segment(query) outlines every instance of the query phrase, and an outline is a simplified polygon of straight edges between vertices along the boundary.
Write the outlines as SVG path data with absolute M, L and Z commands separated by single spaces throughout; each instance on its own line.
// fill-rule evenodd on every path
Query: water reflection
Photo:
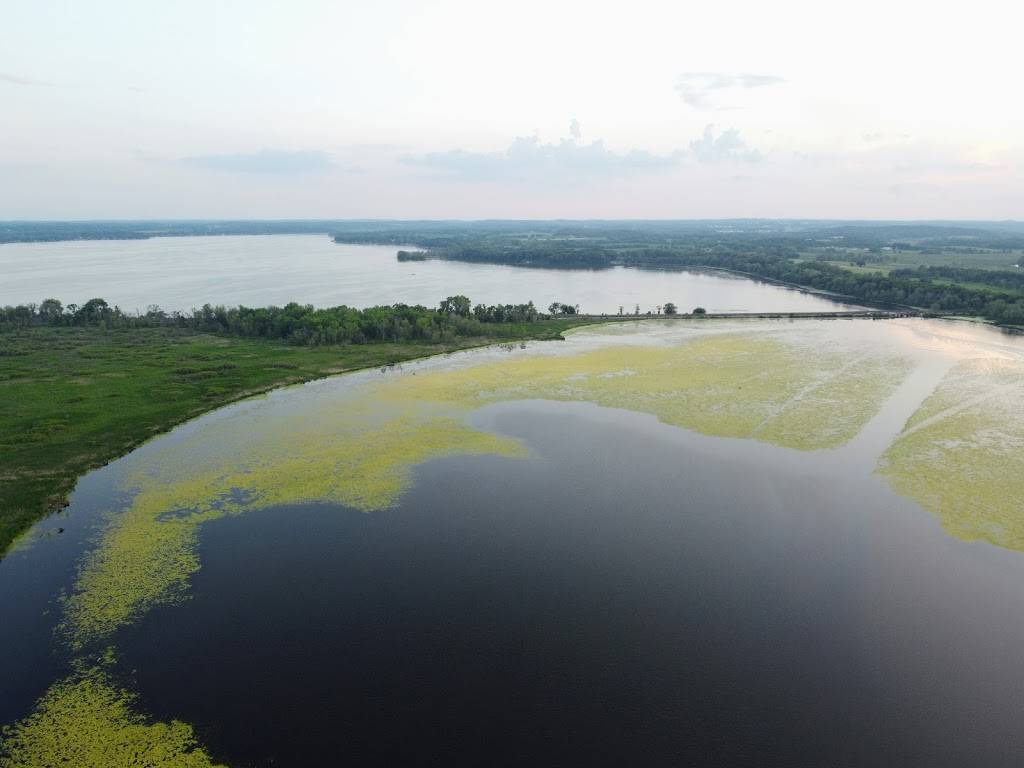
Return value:
M 1024 470 L 1024 343 L 983 328 L 930 321 L 652 322 L 589 329 L 561 342 L 472 352 L 280 391 L 200 418 L 82 480 L 58 537 L 0 561 L 0 611 L 16 619 L 0 626 L 3 720 L 23 718 L 50 685 L 75 678 L 74 663 L 140 697 L 130 705 L 158 722 L 185 721 L 212 758 L 235 764 L 300 765 L 348 756 L 363 763 L 564 761 L 672 763 L 696 759 L 754 764 L 1008 764 L 1021 748 L 1024 618 L 1016 500 Z M 106 616 L 103 631 L 55 635 L 76 611 Z M 174 590 L 119 603 L 160 574 L 171 574 Z M 170 530 L 173 547 L 150 549 Z

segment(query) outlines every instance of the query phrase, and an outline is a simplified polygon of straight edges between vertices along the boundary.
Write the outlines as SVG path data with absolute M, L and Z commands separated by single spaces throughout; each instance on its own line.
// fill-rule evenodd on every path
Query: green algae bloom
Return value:
M 908 363 L 899 356 L 882 354 L 853 356 L 838 351 L 813 353 L 781 339 L 744 334 L 721 334 L 695 338 L 675 346 L 614 346 L 565 357 L 535 357 L 399 379 L 381 388 L 381 395 L 403 402 L 413 398 L 474 408 L 491 402 L 532 398 L 586 402 L 652 414 L 665 423 L 713 436 L 747 438 L 806 451 L 838 447 L 856 435 L 908 372 Z
M 897 493 L 911 498 L 939 518 L 946 533 L 964 540 L 981 540 L 997 546 L 1024 551 L 1024 514 L 1021 507 L 1024 485 L 1024 363 L 1009 360 L 981 359 L 961 362 L 949 372 L 936 391 L 930 395 L 908 421 L 903 432 L 881 459 L 879 470 Z
M 148 768 L 209 768 L 215 764 L 197 742 L 190 725 L 177 721 L 166 723 L 151 723 L 135 711 L 133 695 L 115 685 L 100 668 L 94 667 L 77 673 L 52 685 L 37 703 L 35 710 L 27 718 L 4 729 L 0 757 L 0 768 L 41 768 L 55 766 L 72 766 L 76 768 L 109 768 L 113 766 L 144 766 Z
M 200 526 L 207 521 L 260 508 L 316 501 L 334 502 L 369 512 L 392 506 L 410 484 L 411 468 L 429 459 L 452 454 L 523 455 L 517 442 L 472 430 L 448 416 L 426 414 L 401 416 L 367 429 L 357 418 L 352 425 L 336 413 L 333 419 L 328 413 L 316 424 L 302 422 L 266 441 L 253 440 L 215 461 L 178 463 L 179 456 L 159 454 L 128 478 L 135 493 L 127 509 L 113 518 L 98 546 L 83 562 L 73 593 L 66 599 L 64 628 L 74 648 L 105 637 L 149 607 L 178 600 L 186 594 L 189 578 L 201 566 L 195 549 Z
M 694 337 L 681 344 L 612 346 L 561 356 L 532 356 L 370 382 L 339 395 L 313 388 L 278 405 L 265 401 L 231 417 L 198 427 L 196 432 L 137 461 L 125 484 L 133 496 L 124 511 L 114 516 L 95 550 L 85 560 L 65 605 L 64 633 L 74 649 L 101 640 L 151 607 L 185 598 L 191 576 L 201 567 L 196 550 L 200 526 L 207 521 L 260 508 L 308 502 L 333 502 L 369 512 L 393 506 L 408 487 L 413 466 L 440 456 L 486 454 L 513 457 L 526 453 L 518 442 L 472 429 L 463 422 L 469 413 L 488 403 L 529 398 L 581 401 L 653 414 L 664 422 L 714 436 L 747 437 L 795 449 L 812 450 L 841 446 L 859 431 L 905 374 L 906 364 L 891 355 L 808 354 L 806 349 L 770 336 L 729 333 Z

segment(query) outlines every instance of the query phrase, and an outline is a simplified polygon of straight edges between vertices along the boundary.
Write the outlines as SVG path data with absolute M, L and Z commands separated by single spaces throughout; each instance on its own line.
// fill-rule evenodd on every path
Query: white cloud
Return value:
M 573 119 L 570 129 L 573 137 L 546 144 L 536 137 L 517 137 L 506 150 L 494 152 L 476 152 L 460 149 L 407 156 L 402 160 L 407 164 L 437 171 L 440 178 L 457 181 L 517 181 L 538 180 L 549 181 L 621 177 L 646 172 L 661 171 L 680 166 L 691 160 L 697 163 L 750 162 L 760 160 L 760 152 L 746 144 L 734 128 L 716 134 L 713 124 L 706 126 L 702 135 L 690 142 L 686 148 L 659 154 L 644 150 L 614 151 L 599 140 L 587 144 L 578 141 L 579 123 Z
M 242 173 L 271 174 L 286 174 L 305 173 L 330 169 L 333 165 L 328 154 L 322 151 L 296 151 L 264 150 L 256 153 L 215 154 L 182 158 L 181 162 L 186 165 L 209 170 Z
M 704 72 L 687 72 L 678 77 L 675 88 L 684 102 L 691 107 L 701 110 L 728 109 L 739 100 L 743 91 L 785 83 L 784 78 L 773 75 L 746 73 Z
M 437 171 L 444 178 L 463 181 L 517 180 L 620 176 L 642 171 L 662 169 L 675 165 L 679 159 L 678 154 L 658 155 L 642 150 L 619 152 L 608 149 L 601 140 L 586 144 L 571 139 L 563 139 L 554 143 L 544 143 L 535 137 L 517 137 L 506 150 L 497 152 L 475 152 L 459 149 L 404 157 L 404 163 Z
M 698 162 L 707 163 L 714 163 L 727 161 L 755 162 L 761 159 L 761 153 L 755 148 L 750 147 L 740 137 L 739 132 L 735 129 L 724 130 L 716 136 L 714 132 L 714 126 L 710 124 L 705 127 L 701 137 L 690 142 L 689 149 L 691 154 Z

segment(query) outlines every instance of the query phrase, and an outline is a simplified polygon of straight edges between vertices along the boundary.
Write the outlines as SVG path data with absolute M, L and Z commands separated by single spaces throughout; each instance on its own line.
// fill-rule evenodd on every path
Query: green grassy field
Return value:
M 555 319 L 514 326 L 496 326 L 495 338 L 461 338 L 449 343 L 389 343 L 324 347 L 300 347 L 277 342 L 222 337 L 174 329 L 31 328 L 0 333 L 0 554 L 37 519 L 62 506 L 79 476 L 120 456 L 147 439 L 197 415 L 252 394 L 345 371 L 377 366 L 515 338 L 558 338 L 563 330 L 592 321 Z
M 856 273 L 880 273 L 887 276 L 893 269 L 906 268 L 906 265 L 887 264 L 879 265 L 859 265 L 843 262 L 826 262 Z M 973 282 L 959 282 L 942 278 L 934 278 L 933 282 L 937 285 L 959 285 L 978 290 L 984 290 L 1011 296 L 1018 295 L 1015 290 Z
M 953 249 L 936 252 L 906 251 L 888 251 L 881 254 L 869 254 L 862 250 L 854 249 L 831 248 L 827 249 L 810 249 L 801 253 L 801 260 L 812 261 L 824 259 L 831 263 L 859 272 L 872 272 L 879 271 L 885 274 L 894 269 L 922 266 L 946 266 L 982 269 L 1013 270 L 1014 265 L 1024 260 L 1024 252 L 1016 251 L 987 251 L 966 253 Z M 858 261 L 864 261 L 864 265 L 858 265 Z

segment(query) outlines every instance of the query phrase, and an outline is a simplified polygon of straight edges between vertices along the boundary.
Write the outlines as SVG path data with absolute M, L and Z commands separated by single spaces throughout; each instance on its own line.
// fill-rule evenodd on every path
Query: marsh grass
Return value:
M 79 476 L 122 455 L 144 441 L 198 415 L 244 397 L 284 385 L 307 381 L 336 373 L 384 365 L 510 339 L 554 339 L 570 327 L 589 323 L 581 319 L 502 325 L 493 336 L 456 339 L 447 343 L 405 342 L 303 348 L 279 342 L 223 337 L 170 328 L 105 329 L 101 328 L 29 328 L 0 333 L 0 553 L 5 553 L 15 539 L 40 518 L 64 505 Z

